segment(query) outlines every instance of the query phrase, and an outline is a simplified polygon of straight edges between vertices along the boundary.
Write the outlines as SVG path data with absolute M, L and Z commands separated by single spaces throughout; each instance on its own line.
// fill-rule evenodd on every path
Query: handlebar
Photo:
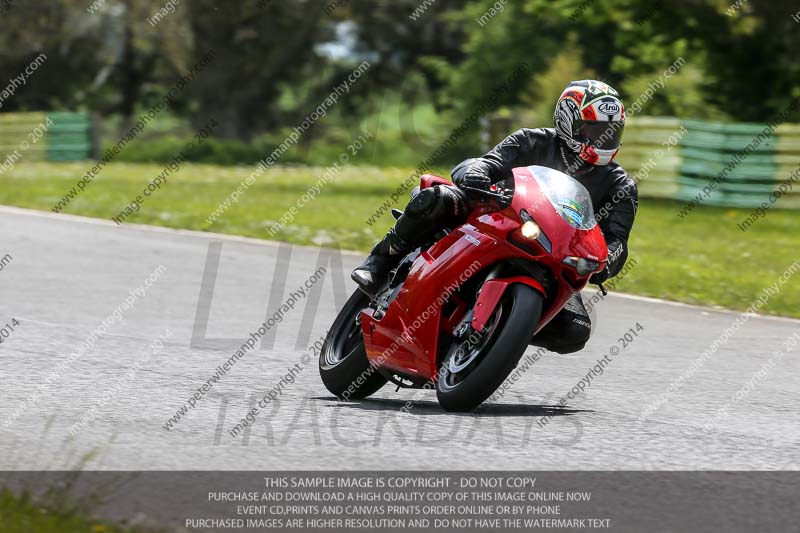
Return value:
M 600 289 L 602 294 L 604 297 L 607 296 L 608 293 L 604 286 L 602 282 L 596 284 Z

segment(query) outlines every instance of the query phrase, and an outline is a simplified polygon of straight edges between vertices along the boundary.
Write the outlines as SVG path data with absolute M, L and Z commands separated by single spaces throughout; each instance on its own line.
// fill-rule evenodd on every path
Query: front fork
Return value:
M 452 333 L 458 340 L 463 338 L 481 330 L 476 330 L 471 326 L 474 319 L 475 311 L 477 305 L 468 310 L 464 317 L 455 328 Z M 478 300 L 486 283 L 498 277 L 502 269 L 502 265 L 497 264 L 490 270 L 478 289 L 477 294 Z

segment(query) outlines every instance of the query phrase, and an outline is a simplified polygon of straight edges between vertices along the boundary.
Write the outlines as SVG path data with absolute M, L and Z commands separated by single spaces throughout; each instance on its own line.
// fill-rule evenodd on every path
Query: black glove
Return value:
M 592 284 L 598 285 L 603 283 L 609 279 L 609 275 L 608 266 L 606 265 L 602 271 L 593 274 L 589 279 L 589 283 Z
M 491 185 L 491 181 L 488 176 L 478 170 L 469 169 L 458 177 L 455 182 L 458 187 L 462 188 L 469 188 L 478 189 L 484 191 L 488 191 Z

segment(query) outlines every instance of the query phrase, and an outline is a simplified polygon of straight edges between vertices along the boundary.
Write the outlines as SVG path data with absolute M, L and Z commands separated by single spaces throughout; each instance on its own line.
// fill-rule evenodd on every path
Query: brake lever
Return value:
M 508 201 L 512 199 L 511 195 L 506 195 L 501 193 L 497 193 L 490 191 L 473 187 L 464 186 L 460 188 L 466 191 L 470 191 L 478 193 L 487 196 L 499 199 L 499 200 Z

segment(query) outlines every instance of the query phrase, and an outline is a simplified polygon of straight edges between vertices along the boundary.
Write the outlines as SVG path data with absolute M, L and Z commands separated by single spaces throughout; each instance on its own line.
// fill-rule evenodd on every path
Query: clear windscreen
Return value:
M 584 230 L 593 228 L 597 224 L 595 217 L 591 200 L 588 191 L 578 181 L 563 173 L 546 167 L 536 166 L 527 167 L 536 180 L 540 188 L 546 195 L 561 217 L 573 227 Z

